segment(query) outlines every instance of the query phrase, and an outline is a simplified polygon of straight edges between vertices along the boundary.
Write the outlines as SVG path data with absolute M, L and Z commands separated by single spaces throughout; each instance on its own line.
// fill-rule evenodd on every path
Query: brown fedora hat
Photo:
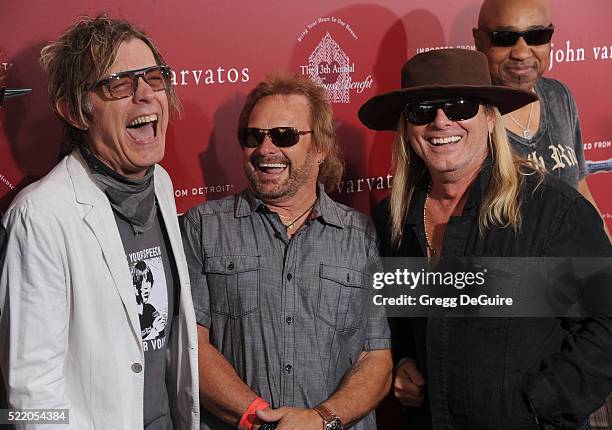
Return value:
M 375 96 L 366 102 L 359 110 L 358 116 L 362 123 L 371 129 L 397 131 L 400 116 L 407 103 L 457 97 L 478 98 L 497 107 L 501 114 L 511 112 L 538 99 L 535 93 L 508 87 L 492 85 L 486 56 L 481 52 L 463 49 L 443 49 L 430 51 L 413 56 L 404 66 L 401 73 L 402 89 Z

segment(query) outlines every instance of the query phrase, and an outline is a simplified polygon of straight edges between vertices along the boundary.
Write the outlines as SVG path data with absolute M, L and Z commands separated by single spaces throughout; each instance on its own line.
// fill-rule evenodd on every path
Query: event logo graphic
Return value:
M 298 38 L 298 42 L 304 42 L 307 36 L 315 31 L 315 26 L 326 25 L 325 33 L 315 47 L 308 55 L 308 63 L 300 66 L 300 73 L 325 88 L 330 102 L 346 104 L 350 102 L 351 91 L 356 91 L 359 95 L 367 88 L 371 88 L 373 83 L 372 75 L 369 75 L 359 81 L 354 80 L 356 65 L 338 41 L 340 35 L 333 32 L 338 30 L 348 32 L 352 39 L 356 40 L 357 36 L 351 26 L 340 18 L 334 17 L 323 17 L 311 22 Z M 336 35 L 335 39 L 332 34 Z
M 328 31 L 321 41 L 309 57 L 308 73 L 311 79 L 321 85 L 325 86 L 328 92 L 330 102 L 335 103 L 349 103 L 349 88 L 351 80 L 350 72 L 354 72 L 354 62 L 351 66 L 348 55 L 344 52 L 336 41 L 331 36 Z

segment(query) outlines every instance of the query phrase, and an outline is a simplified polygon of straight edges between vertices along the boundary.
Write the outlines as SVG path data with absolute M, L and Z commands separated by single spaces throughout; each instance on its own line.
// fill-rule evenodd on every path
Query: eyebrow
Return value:
M 527 31 L 537 29 L 546 29 L 552 27 L 552 23 L 551 23 L 547 25 L 534 25 L 530 26 L 523 30 L 516 28 L 518 27 L 512 26 L 499 26 L 495 28 L 491 29 L 491 31 L 518 31 L 516 32 Z

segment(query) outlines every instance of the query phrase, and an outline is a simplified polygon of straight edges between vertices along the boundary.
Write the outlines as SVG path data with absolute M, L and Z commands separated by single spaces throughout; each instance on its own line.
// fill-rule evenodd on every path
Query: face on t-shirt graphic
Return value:
M 168 315 L 167 288 L 165 284 L 165 274 L 163 271 L 163 265 L 160 257 L 154 257 L 138 261 L 132 267 L 133 280 L 138 307 L 142 339 L 148 348 L 150 345 L 146 342 L 165 338 L 165 331 Z
M 141 292 L 142 301 L 143 303 L 147 303 L 148 302 L 152 286 L 152 282 L 146 279 L 143 279 L 140 292 Z

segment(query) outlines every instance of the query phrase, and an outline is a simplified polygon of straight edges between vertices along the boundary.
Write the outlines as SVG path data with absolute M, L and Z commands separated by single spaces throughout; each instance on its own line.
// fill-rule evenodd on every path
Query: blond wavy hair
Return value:
M 485 109 L 495 115 L 495 125 L 490 135 L 489 150 L 492 155 L 492 169 L 490 182 L 488 190 L 481 204 L 478 219 L 479 227 L 481 233 L 493 227 L 519 229 L 521 224 L 520 201 L 520 194 L 523 188 L 526 175 L 536 174 L 540 176 L 540 183 L 543 179 L 543 172 L 540 166 L 517 155 L 511 147 L 498 109 L 488 104 Z M 394 174 L 393 183 L 390 199 L 390 226 L 391 244 L 398 249 L 403 237 L 405 220 L 415 187 L 421 183 L 427 173 L 426 165 L 416 153 L 406 138 L 407 126 L 405 117 L 401 115 L 398 130 L 393 150 L 393 166 Z
M 336 191 L 344 173 L 344 163 L 341 157 L 341 152 L 337 142 L 333 122 L 333 111 L 327 99 L 324 88 L 318 85 L 309 79 L 297 75 L 289 76 L 272 75 L 261 82 L 248 94 L 239 117 L 238 126 L 238 135 L 240 130 L 247 127 L 251 112 L 260 99 L 267 96 L 278 95 L 291 95 L 295 94 L 305 96 L 308 101 L 310 110 L 313 134 L 313 144 L 316 149 L 326 151 L 327 155 L 319 168 L 318 179 L 324 186 L 327 192 Z

